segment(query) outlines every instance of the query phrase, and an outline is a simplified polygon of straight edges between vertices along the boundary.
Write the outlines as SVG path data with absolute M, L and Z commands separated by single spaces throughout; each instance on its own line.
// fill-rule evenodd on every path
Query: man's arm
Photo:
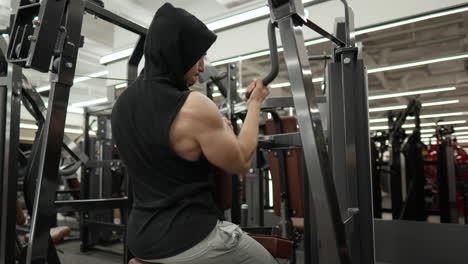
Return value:
M 191 112 L 192 133 L 201 150 L 204 155 L 213 165 L 230 173 L 243 173 L 248 167 L 248 160 L 241 149 L 241 145 L 238 139 L 235 135 L 230 127 L 223 120 L 216 105 L 208 98 L 200 93 L 192 92 L 187 100 L 186 109 Z
M 242 173 L 250 167 L 250 162 L 252 155 L 256 148 L 258 143 L 258 131 L 260 108 L 263 100 L 268 94 L 270 90 L 262 85 L 258 89 L 257 94 L 253 93 L 248 104 L 248 112 L 244 124 L 238 137 L 236 137 L 231 128 L 223 120 L 216 105 L 204 95 L 197 93 L 191 93 L 187 101 L 187 108 L 192 114 L 192 122 L 194 136 L 206 158 L 215 166 L 220 168 L 230 173 Z M 256 90 L 255 83 L 248 87 Z M 257 85 L 262 83 L 257 82 Z

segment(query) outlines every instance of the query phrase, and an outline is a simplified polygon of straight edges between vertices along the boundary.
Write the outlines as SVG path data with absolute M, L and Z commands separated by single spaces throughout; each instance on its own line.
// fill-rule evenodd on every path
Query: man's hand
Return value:
M 271 91 L 269 87 L 263 85 L 263 80 L 259 78 L 257 78 L 249 85 L 246 91 L 247 94 L 250 94 L 250 99 L 249 97 L 248 103 L 255 101 L 261 104 L 270 93 Z
M 230 127 L 231 130 L 233 130 L 233 126 L 231 121 L 224 117 L 223 116 L 223 120 L 225 124 L 229 127 Z

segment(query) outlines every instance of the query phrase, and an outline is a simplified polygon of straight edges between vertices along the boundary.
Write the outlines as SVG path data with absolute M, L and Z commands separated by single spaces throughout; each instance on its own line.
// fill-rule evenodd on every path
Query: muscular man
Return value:
M 248 113 L 239 136 L 235 136 L 229 124 L 223 120 L 215 104 L 202 94 L 189 91 L 188 87 L 197 81 L 199 73 L 204 71 L 204 54 L 216 40 L 216 36 L 200 21 L 184 10 L 165 3 L 157 12 L 149 29 L 145 45 L 145 68 L 137 79 L 119 98 L 113 109 L 112 118 L 113 136 L 122 158 L 126 164 L 133 188 L 134 202 L 128 225 L 128 247 L 139 260 L 156 263 L 257 263 L 275 263 L 274 258 L 259 244 L 234 224 L 220 220 L 222 214 L 217 210 L 213 197 L 214 186 L 209 174 L 210 167 L 215 166 L 231 173 L 243 173 L 249 166 L 249 162 L 257 145 L 260 104 L 270 92 L 258 79 L 247 88 L 251 95 L 248 104 Z

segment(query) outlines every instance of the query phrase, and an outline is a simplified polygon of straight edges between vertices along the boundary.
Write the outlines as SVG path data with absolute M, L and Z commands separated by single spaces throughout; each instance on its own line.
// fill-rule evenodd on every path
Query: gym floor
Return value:
M 103 250 L 94 250 L 84 253 L 80 252 L 80 241 L 76 240 L 70 240 L 57 245 L 58 252 L 61 263 L 74 264 L 110 264 L 123 263 L 123 257 L 113 252 L 123 252 L 123 248 L 122 244 L 118 244 L 103 248 Z

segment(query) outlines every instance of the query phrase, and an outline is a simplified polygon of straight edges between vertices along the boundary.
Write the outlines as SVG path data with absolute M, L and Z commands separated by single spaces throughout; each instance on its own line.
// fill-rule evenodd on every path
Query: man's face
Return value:
M 205 71 L 204 56 L 198 60 L 196 64 L 192 66 L 192 68 L 187 72 L 185 74 L 184 78 L 186 82 L 189 86 L 194 85 L 197 80 L 198 80 L 199 76 L 200 73 Z

